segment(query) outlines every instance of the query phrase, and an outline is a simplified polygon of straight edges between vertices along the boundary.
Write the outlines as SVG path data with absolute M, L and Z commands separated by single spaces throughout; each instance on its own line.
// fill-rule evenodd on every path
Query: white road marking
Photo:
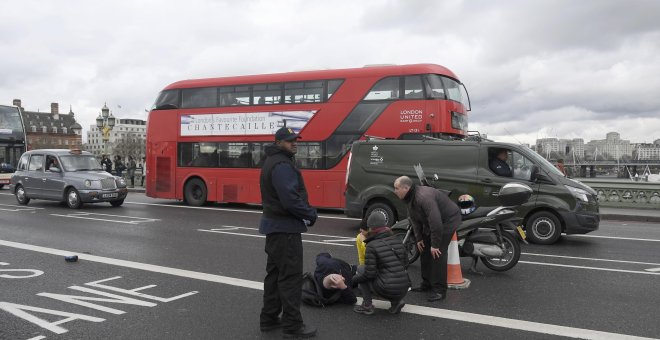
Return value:
M 534 253 L 526 253 L 524 252 L 521 254 L 526 255 L 534 256 L 549 257 L 563 258 L 594 261 L 612 262 L 619 263 L 637 264 L 648 265 L 660 265 L 660 263 L 639 262 L 637 261 L 616 260 L 595 258 L 579 257 L 559 255 L 546 254 Z
M 407 304 L 401 312 L 464 322 L 544 334 L 562 336 L 571 338 L 588 339 L 650 339 L 652 338 L 639 337 L 630 335 L 556 325 L 472 313 Z M 206 281 L 259 290 L 263 290 L 263 283 L 259 282 L 223 276 L 148 264 L 85 254 L 80 254 L 79 258 L 89 261 L 153 272 Z M 61 256 L 71 254 L 71 250 L 62 250 L 8 241 L 0 240 L 0 245 L 20 249 Z M 372 300 L 377 308 L 385 309 L 389 308 L 389 302 L 380 300 Z
M 592 238 L 614 239 L 622 240 L 643 241 L 656 242 L 660 242 L 660 239 L 649 239 L 639 238 L 619 237 L 609 236 L 589 235 L 579 235 L 573 234 L 567 236 L 571 237 L 575 237 Z
M 355 242 L 355 238 L 343 238 L 341 239 L 335 239 L 327 240 L 323 240 L 323 242 Z
M 256 214 L 262 214 L 262 210 L 255 210 L 233 209 L 227 208 L 205 207 L 188 206 L 180 205 L 173 205 L 154 203 L 132 202 L 124 202 L 124 204 L 131 204 L 142 205 L 155 206 L 176 208 L 191 209 L 207 210 L 222 211 L 236 212 Z M 347 220 L 362 221 L 358 218 L 352 218 L 335 216 L 319 215 L 318 218 L 334 219 L 343 220 Z
M 142 222 L 153 222 L 160 221 L 159 219 L 136 217 L 129 216 L 123 215 L 116 215 L 95 213 L 91 213 L 77 212 L 79 213 L 61 214 L 49 214 L 52 216 L 81 219 L 101 221 L 129 224 L 135 225 Z M 132 221 L 128 221 L 106 218 L 98 218 L 92 216 L 109 217 L 115 217 L 127 219 L 135 219 Z
M 260 238 L 264 238 L 267 236 L 260 234 L 251 234 L 235 232 L 225 231 L 225 229 L 209 229 L 211 230 L 203 229 L 197 229 L 198 231 L 216 233 L 234 235 L 240 236 L 244 236 Z M 321 244 L 328 245 L 333 245 L 345 247 L 351 247 L 352 245 L 341 244 L 329 242 L 319 241 L 307 240 L 303 239 L 302 242 L 307 243 Z M 253 228 L 246 228 L 238 227 L 244 229 L 255 229 Z M 305 235 L 307 234 L 302 234 Z
M 540 265 L 551 266 L 571 268 L 583 269 L 603 271 L 619 272 L 626 273 L 640 274 L 655 275 L 660 275 L 660 272 L 656 273 L 654 272 L 638 271 L 630 270 L 616 269 L 597 267 L 570 265 L 550 263 L 537 262 L 527 261 L 519 261 L 519 263 L 534 264 Z
M 31 207 L 21 206 L 14 204 L 0 204 L 0 211 L 8 211 L 12 212 L 25 211 L 33 211 L 39 209 L 45 209 L 43 208 L 35 208 Z M 1 208 L 3 207 L 9 207 L 7 208 Z
M 660 272 L 660 268 L 652 268 L 648 269 L 644 269 L 647 271 L 652 272 Z
M 91 215 L 106 216 L 123 218 L 138 219 L 144 220 L 147 221 L 159 221 L 159 219 L 149 218 L 138 217 L 132 216 L 122 215 L 108 214 L 96 213 L 81 212 L 77 213 L 73 213 L 68 215 Z

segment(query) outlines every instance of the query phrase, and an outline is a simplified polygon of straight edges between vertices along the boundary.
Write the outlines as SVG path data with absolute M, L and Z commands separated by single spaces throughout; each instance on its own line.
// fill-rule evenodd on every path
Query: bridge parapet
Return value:
M 623 180 L 609 179 L 587 178 L 575 178 L 594 189 L 598 195 L 599 205 L 606 207 L 637 208 L 660 209 L 660 182 L 636 182 Z

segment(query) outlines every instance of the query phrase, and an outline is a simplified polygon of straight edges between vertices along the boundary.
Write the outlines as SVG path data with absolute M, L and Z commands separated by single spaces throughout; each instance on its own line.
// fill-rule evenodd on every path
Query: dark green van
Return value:
M 456 200 L 462 194 L 472 194 L 477 206 L 499 206 L 497 192 L 505 184 L 513 181 L 527 184 L 534 190 L 534 194 L 527 203 L 518 208 L 529 238 L 533 243 L 546 244 L 556 243 L 562 232 L 569 234 L 584 234 L 598 229 L 600 219 L 596 191 L 580 182 L 567 177 L 550 163 L 535 152 L 525 146 L 487 141 L 395 140 L 379 140 L 373 139 L 354 142 L 351 151 L 345 196 L 345 212 L 347 216 L 363 218 L 376 209 L 386 213 L 389 225 L 407 216 L 406 206 L 393 193 L 393 182 L 398 176 L 407 175 L 415 180 L 417 176 L 412 165 L 421 164 L 427 179 L 435 187 L 451 191 L 451 197 Z M 499 166 L 508 167 L 508 176 L 495 174 L 503 174 Z M 503 160 L 497 161 L 498 155 Z

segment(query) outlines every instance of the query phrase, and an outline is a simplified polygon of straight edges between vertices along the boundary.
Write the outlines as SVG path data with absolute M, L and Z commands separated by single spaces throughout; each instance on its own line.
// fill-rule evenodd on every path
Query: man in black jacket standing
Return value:
M 262 331 L 269 331 L 282 327 L 284 338 L 303 337 L 312 337 L 316 335 L 316 328 L 303 324 L 300 311 L 302 288 L 303 251 L 302 246 L 301 233 L 306 232 L 308 226 L 312 226 L 317 218 L 316 210 L 309 205 L 308 196 L 301 173 L 296 167 L 294 157 L 297 151 L 297 139 L 301 137 L 291 129 L 285 127 L 278 130 L 275 135 L 275 143 L 265 147 L 266 158 L 262 167 L 260 182 L 263 210 L 259 231 L 266 236 L 265 252 L 267 253 L 267 274 L 264 280 L 264 303 L 260 317 L 260 326 Z
M 447 271 L 448 249 L 453 234 L 457 229 L 462 220 L 459 207 L 447 195 L 432 187 L 414 185 L 409 177 L 403 176 L 396 179 L 394 183 L 394 193 L 408 205 L 408 210 L 417 242 L 417 247 L 420 253 L 422 281 L 421 285 L 411 290 L 419 292 L 432 291 L 432 295 L 428 298 L 429 302 L 445 300 L 447 291 Z

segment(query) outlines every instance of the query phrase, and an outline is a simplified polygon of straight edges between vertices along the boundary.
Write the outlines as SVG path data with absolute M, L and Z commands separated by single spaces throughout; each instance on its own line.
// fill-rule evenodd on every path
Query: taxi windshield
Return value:
M 92 155 L 66 155 L 60 157 L 63 166 L 65 171 L 85 171 L 96 170 L 100 171 L 103 170 L 98 160 Z

